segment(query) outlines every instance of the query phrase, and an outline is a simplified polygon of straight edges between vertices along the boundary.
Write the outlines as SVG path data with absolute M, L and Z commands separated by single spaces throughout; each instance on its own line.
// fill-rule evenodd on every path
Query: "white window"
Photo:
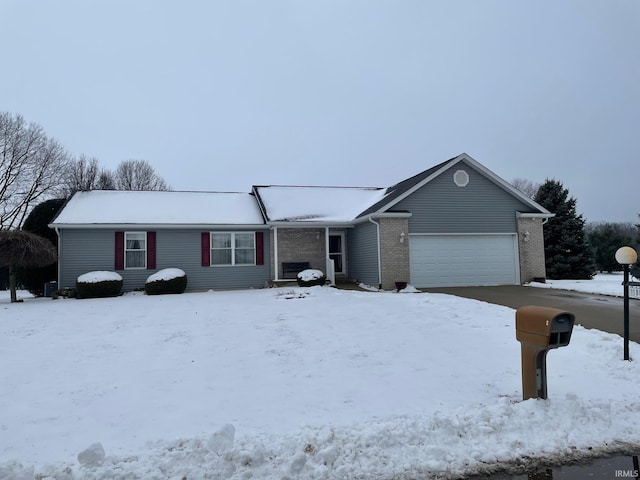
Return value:
M 232 232 L 226 232 L 222 233 L 211 233 L 211 266 L 230 265 L 256 265 L 255 252 L 255 234 L 252 232 L 248 233 Z
M 125 269 L 146 269 L 147 249 L 146 232 L 125 232 Z

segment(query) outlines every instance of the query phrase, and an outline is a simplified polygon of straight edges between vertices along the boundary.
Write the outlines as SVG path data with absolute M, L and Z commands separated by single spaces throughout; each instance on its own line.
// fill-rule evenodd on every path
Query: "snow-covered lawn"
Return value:
M 598 274 L 591 280 L 547 280 L 546 283 L 532 283 L 528 285 L 533 287 L 544 288 L 563 289 L 589 293 L 618 296 L 623 296 L 623 288 L 622 284 L 624 277 L 622 272 L 607 274 Z M 636 291 L 631 291 L 630 295 L 637 298 L 640 297 Z M 636 282 L 638 280 L 630 276 L 630 281 Z
M 637 385 L 640 363 L 622 361 L 622 340 L 617 336 L 576 326 L 569 346 L 550 352 L 547 359 L 549 400 L 521 400 L 520 345 L 515 338 L 514 309 L 440 294 L 344 291 L 323 286 L 157 296 L 130 294 L 118 298 L 83 300 L 26 299 L 22 304 L 9 304 L 5 293 L 0 302 L 0 478 L 106 479 L 121 478 L 160 479 L 308 479 L 453 477 L 474 472 L 488 472 L 538 456 L 576 459 L 640 446 L 640 398 Z M 640 345 L 631 343 L 631 356 L 640 359 Z

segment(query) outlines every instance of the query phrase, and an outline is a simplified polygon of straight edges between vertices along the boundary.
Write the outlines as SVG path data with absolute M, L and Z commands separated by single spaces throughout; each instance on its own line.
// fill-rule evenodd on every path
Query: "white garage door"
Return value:
M 411 284 L 418 288 L 449 286 L 505 285 L 518 283 L 518 259 L 515 233 L 505 235 L 410 235 L 410 254 Z

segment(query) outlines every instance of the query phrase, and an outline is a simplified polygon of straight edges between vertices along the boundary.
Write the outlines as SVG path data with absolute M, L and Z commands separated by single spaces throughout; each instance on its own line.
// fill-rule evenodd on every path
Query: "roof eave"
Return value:
M 354 221 L 300 221 L 299 222 L 293 221 L 268 221 L 266 226 L 277 227 L 300 228 L 332 227 L 336 227 L 345 228 L 353 227 Z
M 123 223 L 115 224 L 79 223 L 75 224 L 59 223 L 50 223 L 47 227 L 58 229 L 151 229 L 209 229 L 213 228 L 220 229 L 264 229 L 269 227 L 264 223 L 248 223 L 244 224 L 214 223 L 185 224 L 169 223 Z
M 376 211 L 363 216 L 364 217 L 381 213 L 392 207 L 409 196 L 422 187 L 458 163 L 464 160 L 471 164 L 475 168 L 489 178 L 533 209 L 537 210 L 543 215 L 554 215 L 542 206 L 526 195 L 518 190 L 467 154 L 463 153 L 443 164 L 441 168 L 437 170 L 388 203 L 383 205 Z
M 516 215 L 519 218 L 541 218 L 545 219 L 552 218 L 556 216 L 556 214 L 552 213 L 537 213 L 517 212 Z

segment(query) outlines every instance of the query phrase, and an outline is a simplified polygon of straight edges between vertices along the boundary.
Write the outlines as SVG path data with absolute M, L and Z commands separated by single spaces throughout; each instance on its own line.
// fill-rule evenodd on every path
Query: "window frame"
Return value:
M 123 261 L 123 265 L 125 270 L 147 270 L 148 252 L 148 236 L 146 231 L 125 231 L 123 239 L 124 241 L 123 252 L 124 256 Z M 131 249 L 127 247 L 127 236 L 135 234 L 144 236 L 144 248 L 140 249 Z M 128 266 L 127 257 L 127 252 L 144 252 L 143 259 L 144 259 L 143 266 Z
M 256 232 L 252 231 L 214 231 L 209 233 L 209 267 L 248 267 L 258 265 L 257 260 L 257 247 Z M 214 250 L 230 250 L 231 256 L 231 263 L 214 263 L 214 259 L 213 254 Z M 253 254 L 252 263 L 236 263 L 236 250 L 253 250 Z M 214 235 L 230 235 L 230 248 L 214 248 L 213 243 Z M 252 248 L 238 248 L 236 245 L 236 235 L 246 235 L 251 237 L 252 241 Z

